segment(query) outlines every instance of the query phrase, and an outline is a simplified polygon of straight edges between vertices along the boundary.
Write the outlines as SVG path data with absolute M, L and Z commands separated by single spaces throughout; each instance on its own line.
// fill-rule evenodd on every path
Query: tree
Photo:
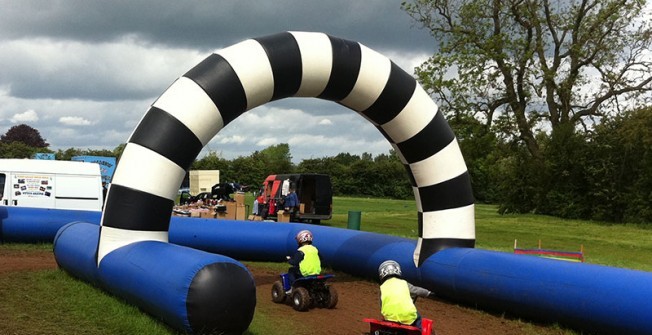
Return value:
M 588 172 L 592 188 L 589 194 L 591 198 L 593 219 L 620 222 L 652 223 L 652 107 L 646 107 L 628 112 L 597 126 L 590 147 L 594 149 L 589 156 L 593 161 Z
M 17 141 L 6 143 L 0 141 L 0 158 L 31 158 L 35 153 L 40 152 L 49 152 L 49 150 L 40 150 L 37 148 L 29 146 L 23 142 Z
M 0 136 L 0 142 L 2 143 L 21 142 L 31 147 L 40 148 L 47 148 L 49 145 L 40 135 L 39 131 L 25 124 L 22 124 L 11 127 L 4 135 Z
M 437 53 L 415 70 L 423 87 L 437 99 L 445 113 L 470 114 L 484 122 L 486 132 L 494 127 L 501 137 L 521 140 L 533 158 L 543 161 L 543 154 L 536 134 L 542 130 L 551 131 L 553 137 L 559 128 L 564 134 L 569 130 L 586 129 L 610 112 L 617 112 L 624 102 L 631 102 L 652 90 L 652 61 L 649 56 L 652 34 L 650 23 L 643 15 L 645 0 L 570 0 L 566 1 L 534 0 L 416 0 L 402 3 L 403 9 L 434 36 L 438 44 Z

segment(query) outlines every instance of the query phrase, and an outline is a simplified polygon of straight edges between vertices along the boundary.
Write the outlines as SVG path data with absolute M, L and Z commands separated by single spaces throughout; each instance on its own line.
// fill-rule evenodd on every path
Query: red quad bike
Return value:
M 281 280 L 276 281 L 273 285 L 271 291 L 272 301 L 276 303 L 284 303 L 289 299 L 294 309 L 298 311 L 306 311 L 313 307 L 318 307 L 332 309 L 337 305 L 338 299 L 338 295 L 334 287 L 326 283 L 327 280 L 335 276 L 331 274 L 307 276 L 296 279 L 294 283 L 290 285 L 287 273 L 280 275 Z M 285 293 L 291 290 L 290 294 Z
M 370 328 L 369 335 L 430 335 L 435 333 L 432 329 L 433 321 L 430 319 L 422 318 L 422 330 L 416 327 L 389 321 L 382 321 L 374 319 L 366 318 L 362 320 L 370 324 Z

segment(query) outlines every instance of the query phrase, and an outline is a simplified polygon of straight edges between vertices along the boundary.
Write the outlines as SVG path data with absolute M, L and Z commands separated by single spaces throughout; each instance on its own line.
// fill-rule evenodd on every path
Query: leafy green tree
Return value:
M 58 160 L 71 160 L 75 156 L 93 156 L 112 157 L 116 157 L 115 152 L 111 150 L 105 149 L 85 149 L 73 148 L 69 148 L 65 150 L 59 150 L 55 153 Z
M 593 160 L 587 174 L 590 179 L 591 191 L 592 219 L 620 222 L 652 223 L 652 107 L 647 107 L 625 113 L 596 127 L 596 131 L 591 144 L 593 151 L 589 154 Z
M 608 111 L 615 111 L 623 101 L 629 101 L 652 89 L 652 62 L 648 56 L 652 40 L 651 21 L 644 18 L 645 0 L 570 0 L 561 2 L 546 0 L 415 0 L 402 3 L 403 9 L 434 36 L 437 43 L 437 52 L 416 70 L 420 82 L 438 101 L 446 114 L 468 114 L 483 121 L 487 130 L 494 126 L 500 137 L 515 138 L 523 142 L 530 155 L 535 159 L 543 160 L 543 153 L 536 135 L 542 130 L 562 128 L 575 130 L 605 116 Z
M 269 146 L 259 152 L 262 161 L 265 165 L 264 167 L 269 174 L 273 174 L 292 173 L 294 170 L 289 146 L 286 142 L 281 144 Z
M 36 153 L 47 151 L 48 152 L 50 151 L 45 149 L 30 146 L 21 141 L 14 141 L 8 143 L 0 142 L 0 158 L 30 158 Z
M 119 162 L 120 159 L 122 154 L 123 153 L 126 146 L 126 143 L 121 143 L 112 150 L 112 155 L 114 158 L 115 156 L 118 162 Z
M 31 147 L 40 148 L 46 148 L 50 145 L 45 141 L 40 134 L 39 131 L 26 124 L 22 124 L 11 127 L 4 135 L 0 136 L 0 142 L 3 143 L 21 142 Z

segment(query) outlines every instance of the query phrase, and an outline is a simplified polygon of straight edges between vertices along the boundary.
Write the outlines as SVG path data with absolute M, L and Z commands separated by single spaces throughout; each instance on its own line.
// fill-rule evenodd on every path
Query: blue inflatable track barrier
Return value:
M 75 222 L 62 227 L 54 242 L 54 251 L 57 262 L 61 268 L 75 276 L 97 285 L 133 304 L 177 329 L 190 333 L 241 334 L 247 329 L 253 318 L 256 303 L 255 286 L 251 273 L 241 264 L 231 258 L 173 244 L 156 241 L 148 241 L 136 242 L 117 249 L 108 254 L 97 267 L 94 259 L 100 230 L 97 224 Z
M 412 282 L 449 298 L 487 308 L 509 312 L 516 316 L 568 325 L 576 329 L 597 333 L 652 334 L 652 318 L 648 317 L 652 298 L 652 273 L 583 263 L 577 263 L 477 249 L 453 248 L 442 250 L 431 256 L 418 268 L 414 266 L 412 255 L 416 240 L 366 232 L 313 225 L 172 217 L 169 230 L 169 241 L 174 244 L 223 255 L 240 260 L 285 262 L 285 257 L 296 250 L 295 234 L 302 229 L 311 229 L 326 266 L 354 275 L 367 278 L 376 278 L 378 264 L 387 259 L 394 259 L 402 265 L 404 276 Z M 61 267 L 92 283 L 102 282 L 93 263 L 99 220 L 99 214 L 91 224 L 73 224 L 62 230 L 55 244 L 55 255 Z M 5 228 L 8 222 L 12 234 L 33 230 L 30 224 L 37 224 L 41 213 L 31 220 L 29 211 L 10 209 L 1 220 Z M 63 227 L 69 218 L 67 211 L 49 211 L 49 224 Z M 166 258 L 146 256 L 152 264 Z M 180 316 L 166 320 L 181 324 Z M 144 254 L 154 247 L 149 247 L 137 250 Z M 68 230 L 78 232 L 67 235 Z M 71 240 L 61 244 L 67 238 Z

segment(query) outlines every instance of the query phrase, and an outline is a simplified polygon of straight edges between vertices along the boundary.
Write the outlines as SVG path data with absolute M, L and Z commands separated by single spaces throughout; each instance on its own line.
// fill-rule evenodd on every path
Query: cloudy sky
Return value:
M 400 9 L 400 1 L 380 0 L 355 1 L 351 0 L 310 1 L 306 0 L 222 0 L 188 1 L 166 0 L 126 1 L 39 0 L 0 0 L 0 135 L 13 126 L 24 123 L 37 129 L 54 150 L 71 148 L 112 149 L 125 142 L 151 104 L 173 81 L 213 52 L 244 40 L 285 31 L 316 31 L 359 42 L 385 55 L 409 73 L 434 51 L 434 41 L 426 31 L 418 28 L 409 16 Z M 354 112 L 332 102 L 315 99 L 293 98 L 266 104 L 249 111 L 225 127 L 206 147 L 200 157 L 210 150 L 230 159 L 280 143 L 288 143 L 295 162 L 305 158 L 331 156 L 341 152 L 379 154 L 388 152 L 390 145 L 372 125 Z

